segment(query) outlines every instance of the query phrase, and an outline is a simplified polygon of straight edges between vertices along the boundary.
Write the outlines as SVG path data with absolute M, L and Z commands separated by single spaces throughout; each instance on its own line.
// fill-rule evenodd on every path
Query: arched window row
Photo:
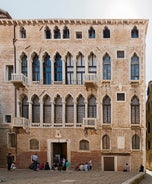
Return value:
M 77 84 L 81 85 L 84 84 L 84 79 L 85 73 L 89 74 L 90 76 L 97 75 L 97 71 L 101 70 L 98 78 L 100 78 L 103 80 L 111 80 L 112 67 L 112 63 L 110 55 L 107 53 L 101 58 L 102 62 L 97 62 L 98 59 L 95 54 L 91 52 L 87 59 L 87 61 L 84 56 L 80 51 L 75 59 L 72 56 L 72 54 L 68 53 L 64 59 L 64 61 L 63 62 L 62 56 L 58 53 L 53 57 L 53 61 L 48 53 L 45 53 L 42 58 L 43 63 L 41 66 L 41 62 L 39 57 L 37 53 L 33 53 L 31 58 L 32 60 L 32 67 L 29 67 L 30 63 L 27 58 L 26 54 L 23 53 L 21 56 L 21 73 L 28 77 L 30 74 L 32 82 L 33 81 L 40 81 L 40 78 L 42 78 L 44 82 L 40 84 L 51 84 L 55 83 L 62 84 Z M 139 58 L 135 52 L 131 58 L 130 65 L 131 65 L 130 70 L 130 79 L 133 80 L 139 80 L 140 75 L 139 68 Z M 33 69 L 31 70 L 33 71 L 28 71 L 29 68 Z M 76 75 L 73 74 L 76 73 Z M 100 68 L 99 70 L 97 69 Z M 42 76 L 39 75 L 41 74 Z
M 62 28 L 62 29 L 57 26 L 56 26 L 52 29 L 49 28 L 49 26 L 45 26 L 44 31 L 44 38 L 47 39 L 70 39 L 70 28 L 69 30 L 68 26 L 64 26 L 64 28 Z M 96 30 L 92 27 L 94 26 L 92 26 L 88 28 L 88 37 L 89 39 L 93 39 L 96 38 Z M 109 28 L 106 25 L 103 29 L 102 34 L 102 38 L 109 38 L 111 37 L 111 33 Z M 131 38 L 138 38 L 139 36 L 139 31 L 137 27 L 138 26 L 134 26 L 131 31 L 130 36 L 131 34 Z M 20 38 L 26 38 L 26 30 L 23 26 L 21 27 L 20 28 L 19 32 L 20 34 Z M 80 35 L 81 33 L 81 37 L 78 37 L 79 39 L 82 38 L 80 39 L 84 38 L 82 36 L 82 32 L 79 32 Z M 77 36 L 75 37 L 77 38 Z
M 102 136 L 102 149 L 111 149 L 111 141 L 110 137 L 106 134 Z M 138 149 L 139 151 L 140 147 L 140 138 L 136 133 L 134 136 L 133 134 L 131 141 L 132 141 L 131 143 L 132 147 L 131 145 L 132 149 Z
M 47 125 L 48 123 L 48 126 L 78 126 L 76 127 L 82 126 L 84 118 L 92 118 L 96 119 L 97 117 L 97 103 L 96 98 L 94 95 L 90 95 L 86 100 L 82 95 L 80 95 L 75 99 L 69 94 L 63 99 L 58 93 L 54 99 L 53 99 L 47 94 L 45 94 L 41 99 L 36 95 L 31 96 L 33 97 L 29 101 L 26 95 L 21 99 L 20 116 L 25 118 L 27 119 L 31 119 L 33 126 Z M 102 102 L 102 118 L 103 116 L 102 124 L 111 124 L 111 101 L 110 97 L 106 95 L 103 99 Z M 131 100 L 131 124 L 140 124 L 140 118 L 139 101 L 138 99 L 135 95 Z M 31 103 L 28 102 L 31 101 Z

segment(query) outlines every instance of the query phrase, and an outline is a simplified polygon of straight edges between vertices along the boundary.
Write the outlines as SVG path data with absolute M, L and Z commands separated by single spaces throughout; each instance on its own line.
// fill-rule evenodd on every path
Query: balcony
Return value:
M 26 87 L 28 83 L 28 79 L 25 75 L 21 73 L 19 74 L 14 73 L 13 72 L 11 81 L 16 88 L 17 86 L 17 89 L 21 87 Z
M 88 88 L 96 88 L 97 86 L 97 78 L 96 74 L 85 74 L 84 77 L 84 84 L 88 90 Z
M 90 128 L 97 129 L 97 122 L 96 118 L 83 118 L 83 122 L 82 127 L 86 128 Z
M 15 117 L 13 120 L 13 127 L 27 129 L 31 126 L 30 125 L 29 119 L 27 119 L 23 117 Z

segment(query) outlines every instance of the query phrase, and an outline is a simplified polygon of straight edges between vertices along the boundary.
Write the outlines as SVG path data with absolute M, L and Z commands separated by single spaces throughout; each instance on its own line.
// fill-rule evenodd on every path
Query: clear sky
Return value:
M 146 44 L 147 44 L 146 49 L 146 83 L 148 84 L 149 81 L 152 80 L 152 0 L 0 0 L 0 9 L 7 11 L 11 15 L 13 19 L 32 19 L 55 18 L 94 18 L 105 19 L 103 18 L 111 19 L 116 18 L 121 19 L 125 18 L 134 19 L 138 18 L 143 19 L 149 19 L 149 24 L 148 28 Z

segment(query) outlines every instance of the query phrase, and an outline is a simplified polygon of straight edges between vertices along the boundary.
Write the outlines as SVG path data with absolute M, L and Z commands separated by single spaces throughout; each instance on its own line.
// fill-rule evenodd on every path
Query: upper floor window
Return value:
M 40 64 L 39 59 L 37 54 L 34 54 L 32 65 L 32 80 L 35 81 L 40 81 Z
M 83 84 L 83 79 L 85 71 L 85 67 L 84 58 L 82 54 L 80 52 L 77 58 L 77 64 L 76 68 L 77 76 L 77 84 Z
M 82 150 L 89 150 L 89 142 L 86 140 L 81 140 L 79 143 L 79 149 Z
M 102 149 L 110 149 L 110 139 L 108 135 L 104 135 L 102 138 Z
M 83 121 L 84 116 L 85 118 L 85 103 L 84 98 L 81 94 L 77 100 L 77 123 L 82 123 Z
M 40 123 L 40 104 L 39 99 L 37 95 L 34 95 L 32 99 L 32 122 L 35 123 Z
M 132 136 L 132 149 L 140 149 L 140 137 L 139 136 L 135 134 L 136 135 Z
M 89 57 L 89 61 L 88 70 L 89 73 L 96 73 L 96 64 L 97 66 L 96 61 L 96 57 L 92 52 Z
M 20 30 L 20 38 L 26 38 L 26 31 L 24 27 L 21 27 Z
M 51 100 L 49 96 L 47 95 L 45 95 L 43 99 L 43 123 L 51 123 Z
M 89 27 L 91 28 L 88 30 L 88 37 L 91 38 L 95 38 L 95 31 L 93 27 Z
M 131 38 L 138 38 L 139 36 L 139 32 L 136 26 L 134 26 L 134 27 L 131 31 Z
M 117 58 L 124 58 L 124 51 L 118 50 L 117 53 Z
M 74 123 L 74 104 L 73 99 L 71 95 L 69 95 L 66 99 L 66 106 L 65 110 L 66 108 L 65 119 L 66 123 Z
M 48 26 L 45 28 L 45 38 L 47 39 L 51 39 L 51 31 Z
M 12 79 L 13 69 L 13 65 L 6 65 L 6 69 L 5 76 L 6 81 L 10 81 Z
M 28 71 L 27 60 L 27 56 L 24 54 L 21 58 L 21 71 L 26 77 L 28 75 Z
M 51 64 L 50 57 L 47 53 L 44 57 L 43 70 L 43 83 L 46 84 L 51 84 Z
M 103 99 L 103 123 L 111 123 L 111 99 L 107 96 L 106 95 Z
M 70 38 L 70 34 L 69 30 L 65 25 L 63 32 L 63 39 L 69 39 Z
M 21 111 L 23 111 L 21 113 L 21 117 L 27 118 L 28 120 L 29 114 L 29 105 L 27 96 L 24 96 L 23 100 L 22 98 L 22 107 Z
M 131 124 L 139 124 L 140 122 L 140 110 L 139 99 L 135 96 L 134 96 L 131 101 Z
M 58 95 L 55 100 L 54 109 L 54 123 L 55 123 L 58 124 L 56 123 L 62 124 L 62 98 Z
M 139 58 L 136 54 L 136 52 L 131 59 L 131 80 L 139 80 Z
M 65 74 L 66 76 L 66 84 L 73 84 L 74 82 L 74 65 L 71 54 L 69 53 L 66 58 L 66 70 Z
M 76 32 L 76 39 L 82 39 L 82 32 Z
M 61 56 L 57 53 L 55 57 L 54 70 L 54 81 L 62 81 L 62 63 Z
M 111 80 L 111 60 L 110 56 L 106 53 L 104 57 L 103 58 L 103 80 Z
M 96 99 L 92 94 L 88 100 L 88 117 L 95 118 L 96 118 Z
M 117 101 L 125 101 L 125 93 L 117 93 Z
M 60 39 L 61 37 L 60 29 L 56 26 L 54 29 L 54 39 Z
M 108 27 L 105 27 L 103 31 L 103 38 L 110 38 L 110 29 L 109 31 Z

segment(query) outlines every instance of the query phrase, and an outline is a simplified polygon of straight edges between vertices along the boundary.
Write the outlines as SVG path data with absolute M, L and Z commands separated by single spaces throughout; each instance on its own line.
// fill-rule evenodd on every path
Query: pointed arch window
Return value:
M 83 84 L 83 79 L 85 71 L 85 65 L 83 55 L 80 53 L 77 58 L 77 64 L 76 68 L 77 76 L 77 84 Z
M 106 123 L 110 124 L 111 122 L 111 99 L 107 96 L 105 96 L 103 100 L 103 123 L 105 123 L 106 125 Z
M 44 56 L 43 70 L 43 83 L 46 84 L 51 84 L 51 62 L 50 57 L 47 53 L 45 57 Z
M 60 29 L 56 26 L 54 30 L 54 39 L 60 39 L 61 37 Z
M 20 38 L 26 38 L 26 31 L 24 27 L 21 27 L 20 30 Z
M 70 96 L 68 96 L 66 100 L 66 117 L 65 115 L 66 121 L 64 122 L 69 123 L 74 123 L 74 107 L 73 98 Z
M 131 124 L 140 124 L 140 108 L 139 99 L 135 96 L 134 96 L 131 101 Z
M 45 33 L 45 38 L 47 39 L 51 39 L 51 31 L 48 26 L 47 26 L 44 31 Z
M 46 95 L 43 100 L 43 123 L 51 123 L 51 100 L 49 96 L 47 95 Z
M 67 54 L 69 55 L 66 57 L 66 73 L 65 71 L 66 79 L 66 84 L 73 84 L 74 82 L 74 62 L 73 62 L 71 54 Z
M 57 96 L 55 100 L 55 107 L 54 105 L 55 109 L 54 107 L 54 114 L 55 112 L 54 117 L 54 123 L 59 124 L 63 123 L 62 122 L 62 100 L 60 96 Z
M 22 111 L 21 116 L 27 119 L 28 119 L 29 115 L 29 105 L 27 96 L 23 96 L 25 97 L 22 99 Z
M 131 38 L 138 38 L 139 36 L 139 32 L 136 26 L 134 26 L 134 27 L 131 31 Z
M 70 33 L 68 27 L 65 26 L 63 30 L 63 39 L 69 39 L 70 37 Z
M 32 101 L 32 122 L 35 123 L 40 123 L 40 107 L 39 98 L 36 96 L 35 96 Z
M 135 134 L 134 136 L 133 134 L 132 141 L 132 149 L 140 149 L 140 137 L 139 136 Z
M 109 55 L 108 54 L 104 54 L 106 55 L 103 57 L 103 80 L 111 80 L 111 59 Z
M 139 58 L 135 53 L 131 59 L 131 80 L 139 80 Z
M 94 74 L 96 73 L 96 68 L 97 64 L 96 61 L 96 57 L 92 52 L 89 57 L 89 67 L 88 65 L 89 69 L 88 67 L 88 72 Z
M 109 31 L 108 27 L 105 27 L 103 31 L 103 38 L 110 38 L 110 29 Z
M 24 54 L 21 59 L 21 69 L 22 75 L 23 73 L 26 77 L 28 74 L 28 67 L 27 56 Z
M 95 31 L 93 27 L 90 27 L 89 31 L 88 29 L 88 34 L 89 38 L 95 38 L 96 34 L 95 36 Z
M 80 123 L 80 125 L 83 121 L 84 116 L 85 118 L 85 104 L 83 96 L 80 95 L 78 99 L 77 100 L 77 123 Z
M 92 94 L 91 96 L 88 100 L 88 117 L 95 118 L 96 118 L 96 99 Z
M 39 59 L 37 55 L 36 54 L 33 58 L 32 67 L 32 80 L 35 81 L 40 81 L 40 64 Z
M 81 140 L 79 143 L 79 149 L 82 150 L 89 150 L 89 142 L 86 140 Z
M 62 81 L 62 63 L 61 56 L 58 54 L 57 53 L 55 57 L 54 70 L 54 81 Z
M 110 149 L 110 139 L 108 135 L 104 135 L 102 138 L 102 149 Z

